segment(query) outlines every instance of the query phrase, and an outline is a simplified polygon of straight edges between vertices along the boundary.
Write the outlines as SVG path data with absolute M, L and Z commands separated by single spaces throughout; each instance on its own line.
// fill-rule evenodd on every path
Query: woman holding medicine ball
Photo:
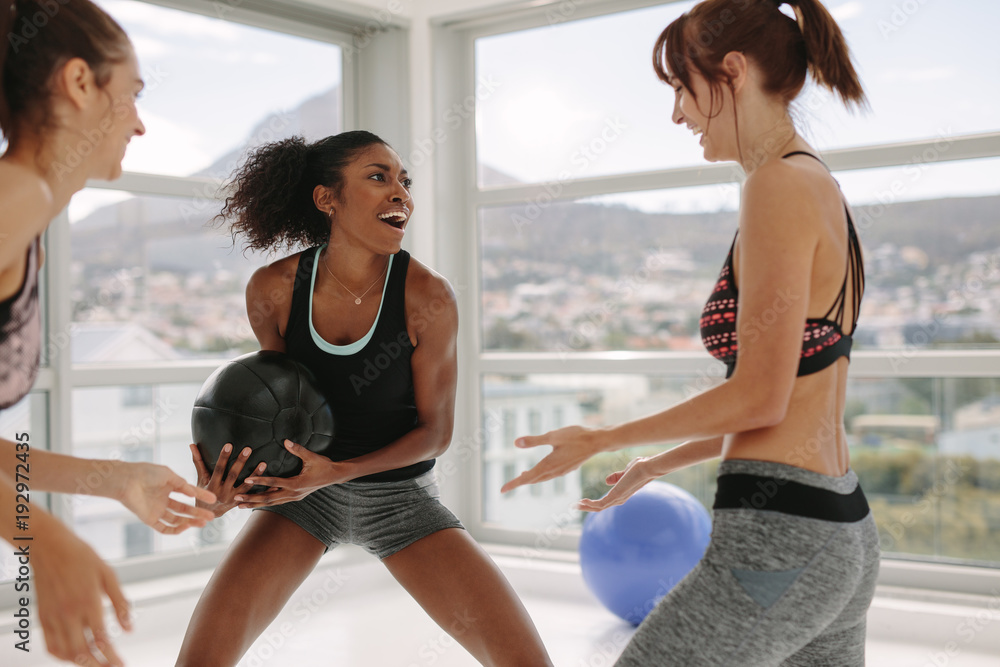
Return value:
M 262 349 L 284 352 L 312 369 L 334 409 L 336 446 L 324 457 L 286 440 L 289 451 L 303 459 L 302 473 L 290 478 L 262 477 L 264 463 L 238 487 L 233 486 L 250 452 L 246 447 L 226 477 L 225 468 L 232 450 L 224 450 L 210 474 L 195 445 L 191 448 L 202 486 L 214 491 L 219 501 L 211 507 L 219 517 L 234 506 L 256 509 L 211 579 L 191 619 L 177 665 L 235 665 L 328 550 L 341 543 L 356 543 L 377 557 L 435 621 L 484 665 L 550 665 L 549 658 L 527 613 L 498 568 L 464 530 L 456 517 L 439 502 L 433 460 L 447 449 L 452 436 L 457 370 L 456 344 L 458 321 L 455 297 L 448 282 L 400 248 L 413 207 L 408 176 L 397 153 L 373 133 L 353 130 L 309 144 L 297 137 L 257 148 L 238 172 L 221 217 L 256 250 L 278 250 L 300 244 L 309 247 L 257 270 L 247 286 L 247 313 Z M 262 494 L 246 493 L 256 483 L 270 488 Z

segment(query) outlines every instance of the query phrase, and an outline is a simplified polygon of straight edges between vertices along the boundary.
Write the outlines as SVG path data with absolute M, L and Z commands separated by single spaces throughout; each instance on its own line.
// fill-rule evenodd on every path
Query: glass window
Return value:
M 245 287 L 253 270 L 267 262 L 261 253 L 243 253 L 226 230 L 206 224 L 221 207 L 215 200 L 193 200 L 172 197 L 132 196 L 86 189 L 73 198 L 69 210 L 72 257 L 72 304 L 74 328 L 71 336 L 73 363 L 90 364 L 179 360 L 197 357 L 230 357 L 259 348 L 246 314 Z
M 879 527 L 883 552 L 889 554 L 1000 564 L 1000 382 L 995 378 L 939 378 L 853 379 L 849 379 L 844 420 L 853 468 L 857 473 Z M 722 377 L 706 374 L 688 378 L 629 375 L 573 375 L 484 376 L 483 385 L 484 406 L 491 407 L 513 399 L 542 406 L 561 404 L 569 423 L 595 426 L 617 423 L 662 410 L 714 385 Z M 510 528 L 543 531 L 553 527 L 579 529 L 581 514 L 565 509 L 580 497 L 597 498 L 608 492 L 605 475 L 624 468 L 631 459 L 661 452 L 666 445 L 653 445 L 597 455 L 557 485 L 544 485 L 545 493 L 500 496 L 499 485 L 513 477 L 507 469 L 494 487 L 493 461 L 485 460 L 483 475 L 487 488 L 484 520 Z M 662 478 L 691 492 L 709 509 L 714 502 L 717 460 L 674 472 Z M 508 444 L 506 451 L 525 470 L 547 452 L 516 450 Z M 585 402 L 579 397 L 589 392 L 593 397 Z
M 927 165 L 916 155 L 914 165 L 836 173 L 852 208 L 864 250 L 867 283 L 858 330 L 855 334 L 855 349 L 936 348 L 995 348 L 1000 346 L 1000 224 L 1000 158 Z M 946 151 L 948 144 L 943 142 L 939 150 Z
M 695 3 L 684 2 L 476 39 L 475 49 L 477 89 L 477 147 L 479 184 L 485 186 L 556 181 L 668 167 L 695 165 L 703 161 L 697 142 L 669 123 L 674 91 L 657 80 L 651 66 L 651 50 L 660 30 Z
M 1000 564 L 1000 382 L 994 378 L 909 378 L 905 379 L 849 379 L 845 424 L 852 444 L 851 462 L 859 477 L 879 527 L 881 548 L 885 554 L 910 555 Z
M 689 395 L 714 385 L 721 378 L 707 373 L 699 378 L 675 378 L 660 376 L 567 374 L 518 376 L 486 375 L 482 382 L 483 410 L 534 409 L 547 413 L 560 410 L 564 416 L 565 424 L 604 425 L 639 417 L 680 401 Z M 574 530 L 579 528 L 583 514 L 569 508 L 582 497 L 594 498 L 603 496 L 609 488 L 604 481 L 607 474 L 623 468 L 633 457 L 661 451 L 659 447 L 645 447 L 598 455 L 583 465 L 579 470 L 550 482 L 530 486 L 531 492 L 499 494 L 500 486 L 518 473 L 532 466 L 547 453 L 548 448 L 516 449 L 512 440 L 503 443 L 503 451 L 496 456 L 483 458 L 484 520 L 507 528 L 545 532 L 553 528 Z M 665 479 L 691 491 L 709 508 L 714 494 L 714 464 L 694 467 L 674 473 Z M 527 434 L 519 431 L 514 437 Z
M 122 25 L 134 43 L 146 87 L 139 102 L 140 115 L 148 132 L 130 143 L 123 166 L 128 171 L 184 176 L 199 175 L 223 179 L 229 176 L 244 149 L 296 134 L 315 140 L 342 130 L 342 52 L 339 46 L 131 0 L 98 0 L 100 4 Z
M 594 197 L 573 201 L 555 201 L 542 209 L 533 204 L 480 208 L 482 314 L 482 346 L 484 350 L 573 352 L 601 350 L 702 349 L 697 321 L 723 264 L 737 226 L 738 187 L 733 184 Z
M 99 484 L 106 474 L 100 462 L 109 460 L 144 461 L 165 465 L 193 483 L 196 476 L 189 449 L 191 438 L 191 409 L 201 384 L 162 384 L 141 386 L 116 386 L 73 389 L 73 454 L 80 457 L 96 459 L 93 472 L 82 480 L 82 484 Z M 74 530 L 105 559 L 116 560 L 138 555 L 188 552 L 212 544 L 229 542 L 250 515 L 250 510 L 233 510 L 200 529 L 190 529 L 178 535 L 163 535 L 137 521 L 135 515 L 118 502 L 109 499 L 85 495 L 75 495 L 69 498 L 72 509 Z M 130 404 L 127 398 L 138 393 L 147 393 L 152 401 L 144 404 Z
M 901 142 L 998 131 L 1000 122 L 992 110 L 1000 106 L 1000 89 L 983 84 L 1000 65 L 1000 54 L 995 47 L 991 27 L 1000 22 L 1000 5 L 989 0 L 966 0 L 958 13 L 953 4 L 883 0 L 839 0 L 826 3 L 844 32 L 872 106 L 871 114 L 852 114 L 828 93 L 809 86 L 798 102 L 800 126 L 820 150 Z M 931 44 L 927 38 L 929 33 L 936 35 Z
M 652 48 L 661 30 L 695 3 L 680 2 L 575 21 L 559 19 L 541 27 L 479 38 L 475 47 L 477 89 L 477 155 L 480 186 L 546 182 L 704 164 L 699 144 L 686 130 L 672 125 L 673 91 L 657 79 L 651 65 Z M 827 94 L 808 87 L 795 105 L 799 126 L 820 150 L 998 131 L 1000 123 L 994 110 L 1000 106 L 1000 87 L 984 85 L 1000 66 L 1000 52 L 994 46 L 993 27 L 1000 22 L 1000 5 L 989 0 L 969 0 L 958 13 L 949 3 L 837 0 L 826 3 L 843 29 L 871 101 L 872 114 L 851 114 Z M 927 47 L 928 30 L 936 36 L 932 49 Z

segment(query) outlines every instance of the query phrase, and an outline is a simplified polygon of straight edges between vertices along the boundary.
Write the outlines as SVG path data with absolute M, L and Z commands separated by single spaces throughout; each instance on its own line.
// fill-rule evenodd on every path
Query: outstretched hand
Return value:
M 585 511 L 597 512 L 616 505 L 621 505 L 640 489 L 658 476 L 648 471 L 646 464 L 649 459 L 645 457 L 640 457 L 631 461 L 624 470 L 612 473 L 606 477 L 606 483 L 614 486 L 605 496 L 597 500 L 583 499 L 577 503 L 576 508 Z
M 302 468 L 299 474 L 292 477 L 263 477 L 257 474 L 247 478 L 246 483 L 268 486 L 270 488 L 265 492 L 250 495 L 243 493 L 234 497 L 240 508 L 256 508 L 276 505 L 304 498 L 317 489 L 327 486 L 348 481 L 352 478 L 347 472 L 347 467 L 341 462 L 335 462 L 330 459 L 286 439 L 284 445 L 288 451 L 302 460 Z
M 522 485 L 543 482 L 576 470 L 588 459 L 604 449 L 599 442 L 596 430 L 580 426 L 569 426 L 537 436 L 525 436 L 517 439 L 514 444 L 519 448 L 529 448 L 545 445 L 551 445 L 553 450 L 533 467 L 519 475 L 502 486 L 501 493 L 506 493 Z
M 177 534 L 192 526 L 201 527 L 214 518 L 213 513 L 200 507 L 181 502 L 170 497 L 171 492 L 195 498 L 196 502 L 211 503 L 216 501 L 215 494 L 205 489 L 201 489 L 189 483 L 166 466 L 140 462 L 136 463 L 122 463 L 123 474 L 120 489 L 115 496 L 144 523 L 162 534 Z

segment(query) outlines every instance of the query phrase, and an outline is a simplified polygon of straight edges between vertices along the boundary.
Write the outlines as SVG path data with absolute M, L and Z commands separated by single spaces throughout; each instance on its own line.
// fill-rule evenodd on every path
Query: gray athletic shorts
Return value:
M 392 482 L 348 482 L 320 488 L 301 500 L 257 509 L 277 513 L 292 520 L 326 546 L 325 553 L 338 544 L 349 543 L 358 545 L 379 558 L 386 558 L 424 537 L 446 528 L 465 528 L 456 516 L 439 501 L 439 492 L 434 469 L 412 479 Z
M 711 540 L 703 559 L 647 616 L 617 662 L 617 666 L 748 667 L 861 667 L 865 661 L 865 619 L 875 588 L 880 556 L 876 526 L 853 470 L 838 478 L 787 465 L 763 461 L 727 460 L 720 464 Z

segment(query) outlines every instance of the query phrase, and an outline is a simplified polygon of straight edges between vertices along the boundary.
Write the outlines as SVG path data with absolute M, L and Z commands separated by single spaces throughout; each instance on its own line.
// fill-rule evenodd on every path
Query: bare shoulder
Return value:
M 53 206 L 53 197 L 50 189 L 45 180 L 32 171 L 6 160 L 0 160 L 0 193 L 4 196 L 19 196 L 41 205 L 48 206 Z
M 772 161 L 760 167 L 747 178 L 743 188 L 741 208 L 741 231 L 751 233 L 778 234 L 790 240 L 815 243 L 821 233 L 829 204 L 837 194 L 836 183 L 821 164 L 797 164 L 782 159 Z
M 290 291 L 293 285 L 300 257 L 305 251 L 300 252 L 278 259 L 255 270 L 250 279 L 247 286 L 248 295 L 252 292 L 259 295 L 269 295 L 273 292 Z
M 30 226 L 33 231 L 32 236 L 41 233 L 52 217 L 53 195 L 46 181 L 34 173 L 18 165 L 0 159 L 0 207 L 5 213 L 0 225 L 22 227 Z
M 447 279 L 411 256 L 406 281 L 406 316 L 411 338 L 418 342 L 422 333 L 430 328 L 451 331 L 453 335 L 457 332 L 458 320 L 457 298 L 453 288 Z
M 442 305 L 457 306 L 457 298 L 454 290 L 449 281 L 443 276 L 411 256 L 408 269 L 406 283 L 407 302 L 409 303 L 412 297 L 417 304 L 425 305 L 434 301 L 443 301 Z

